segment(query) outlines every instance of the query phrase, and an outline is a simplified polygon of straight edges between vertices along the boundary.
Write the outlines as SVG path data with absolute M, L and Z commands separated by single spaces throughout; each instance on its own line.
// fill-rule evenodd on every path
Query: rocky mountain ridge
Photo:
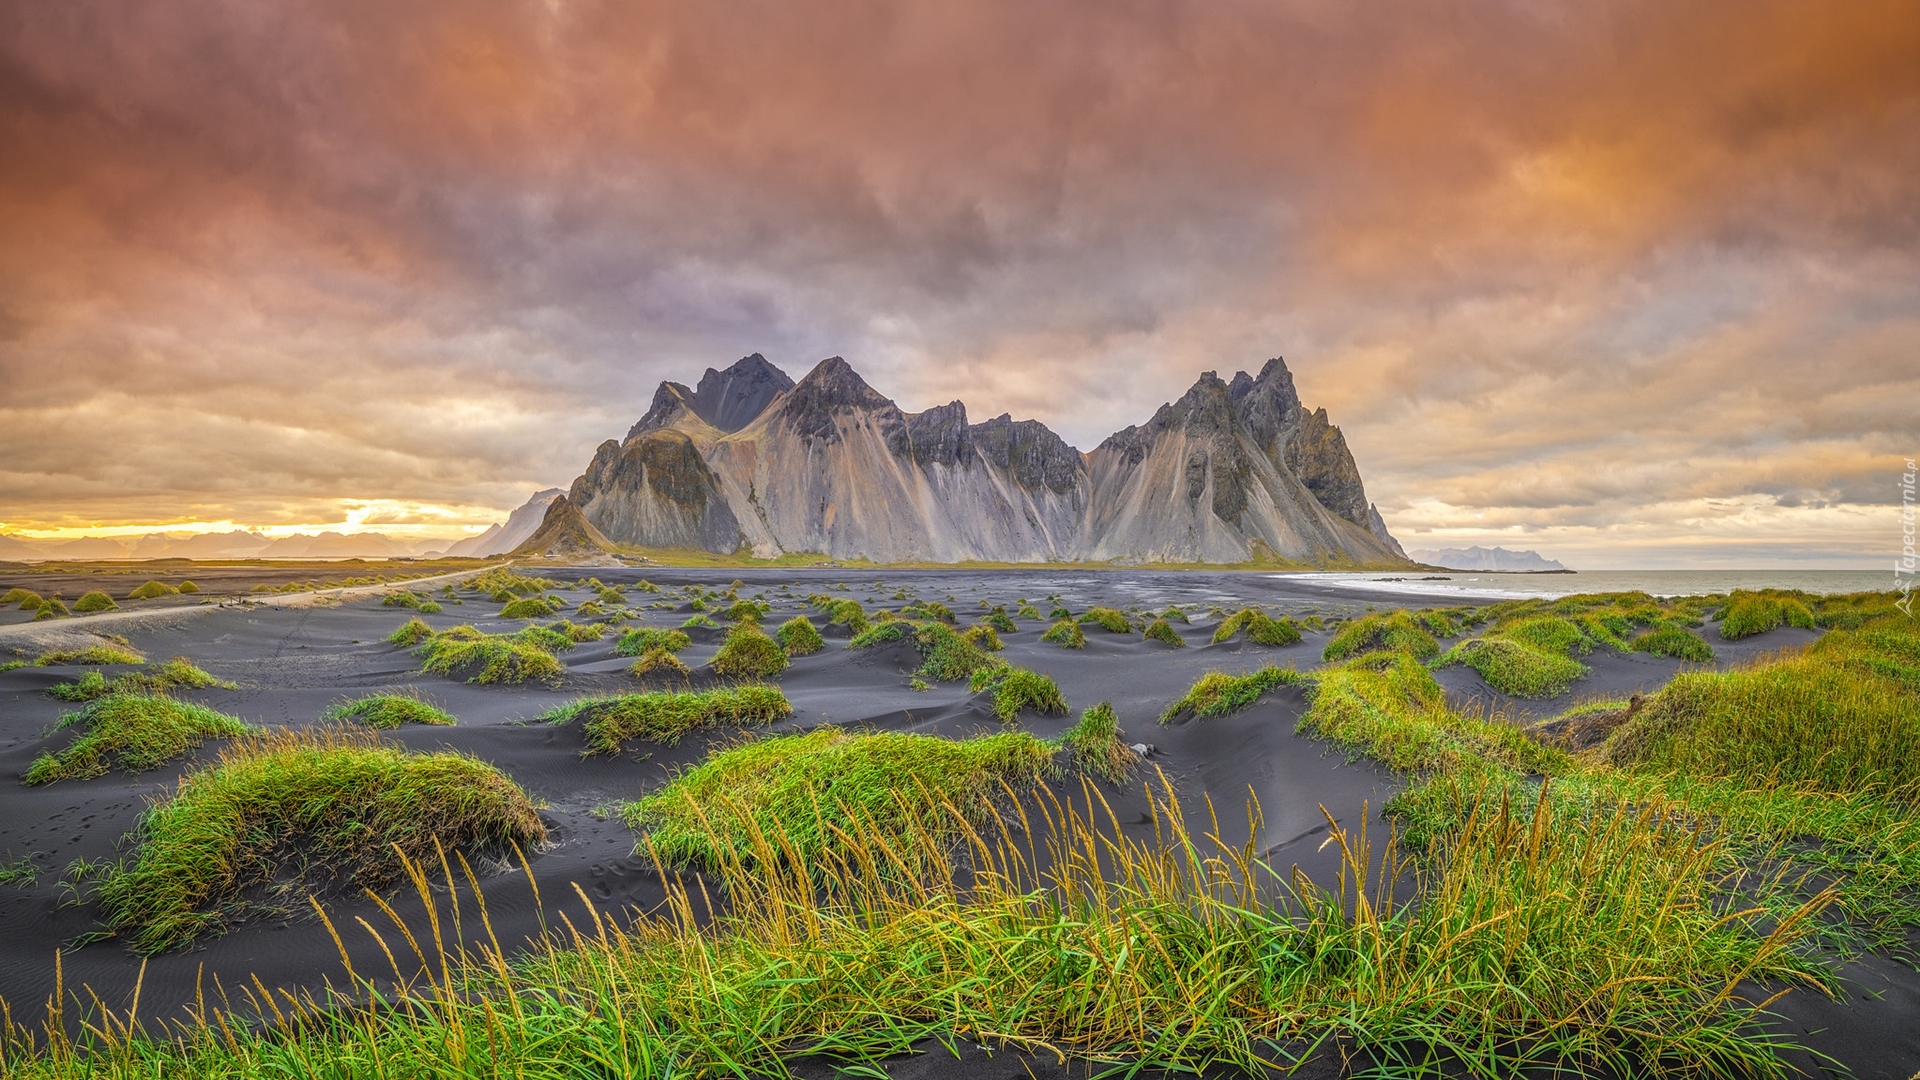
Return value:
M 1163 405 L 1147 423 L 1118 431 L 1089 453 L 1077 452 L 1039 421 L 1000 416 L 972 424 L 959 400 L 910 415 L 873 388 L 841 357 L 825 359 L 797 383 L 757 353 L 720 372 L 710 368 L 695 389 L 663 381 L 648 411 L 622 441 L 606 440 L 565 496 L 584 521 L 614 544 L 732 552 L 746 546 L 761 558 L 796 551 L 879 561 L 1113 561 L 1147 563 L 1231 563 L 1276 559 L 1321 564 L 1405 564 L 1406 557 L 1366 498 L 1358 467 L 1325 410 L 1304 410 L 1283 360 L 1269 360 L 1258 376 L 1205 373 L 1180 400 Z

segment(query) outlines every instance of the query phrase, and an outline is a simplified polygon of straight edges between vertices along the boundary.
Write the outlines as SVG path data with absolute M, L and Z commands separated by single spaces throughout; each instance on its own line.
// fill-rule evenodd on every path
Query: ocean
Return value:
M 1472 571 L 1275 574 L 1273 578 L 1309 580 L 1316 584 L 1427 597 L 1554 598 L 1579 593 L 1641 591 L 1657 596 L 1699 595 L 1768 588 L 1794 589 L 1821 594 L 1893 590 L 1893 575 L 1890 569 L 1883 571 L 1851 570 L 1628 570 L 1591 571 L 1568 574 L 1519 574 Z M 1434 576 L 1446 580 L 1423 580 Z

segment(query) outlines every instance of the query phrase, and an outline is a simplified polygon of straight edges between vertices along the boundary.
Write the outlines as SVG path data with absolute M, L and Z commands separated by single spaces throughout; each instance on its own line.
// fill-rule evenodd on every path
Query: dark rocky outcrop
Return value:
M 971 442 L 984 460 L 1011 474 L 1017 484 L 1029 490 L 1047 489 L 1057 494 L 1066 494 L 1086 481 L 1086 466 L 1084 457 L 1038 420 L 1014 421 L 1008 413 L 970 427 Z
M 907 417 L 907 428 L 912 457 L 920 466 L 942 465 L 953 467 L 963 467 L 973 464 L 975 452 L 964 404 L 957 400 Z
M 792 379 L 757 352 L 742 359 L 722 372 L 709 367 L 700 381 L 690 403 L 693 411 L 709 424 L 724 432 L 736 432 L 756 420 L 780 394 L 795 387 Z
M 662 546 L 693 547 L 729 553 L 738 547 L 741 528 L 715 477 L 691 437 L 671 428 L 644 432 L 620 444 L 610 440 L 601 445 L 585 473 L 575 480 L 566 498 L 598 529 L 622 542 Z

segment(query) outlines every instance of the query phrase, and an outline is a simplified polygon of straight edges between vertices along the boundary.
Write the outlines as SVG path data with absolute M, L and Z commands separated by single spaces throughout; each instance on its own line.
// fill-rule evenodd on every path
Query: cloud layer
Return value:
M 0 520 L 15 528 L 220 519 L 265 525 L 340 521 L 347 499 L 416 507 L 418 523 L 484 521 L 573 473 L 643 410 L 654 385 L 759 350 L 797 375 L 826 354 L 844 355 L 909 410 L 963 397 L 976 414 L 1038 415 L 1084 449 L 1184 390 L 1197 373 L 1287 356 L 1305 398 L 1341 423 L 1386 518 L 1409 547 L 1478 542 L 1539 547 L 1576 565 L 1881 562 L 1898 464 L 1920 449 L 1920 22 L 1911 3 L 1159 3 L 1095 0 L 927 5 L 856 3 L 116 3 L 83 1 L 0 13 L 0 450 Z

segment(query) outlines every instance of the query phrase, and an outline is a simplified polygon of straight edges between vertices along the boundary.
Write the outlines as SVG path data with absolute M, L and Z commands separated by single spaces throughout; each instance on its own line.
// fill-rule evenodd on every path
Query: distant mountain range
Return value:
M 1419 563 L 1451 569 L 1491 571 L 1544 571 L 1567 570 L 1565 566 L 1556 560 L 1546 559 L 1534 550 L 1512 551 L 1499 547 L 1488 549 L 1475 545 L 1467 548 L 1423 549 L 1411 551 L 1409 556 Z
M 521 545 L 524 554 L 556 543 L 578 550 L 601 544 L 694 548 L 725 554 L 748 548 L 759 558 L 795 552 L 880 561 L 1080 561 L 1230 563 L 1275 558 L 1329 565 L 1404 565 L 1407 558 L 1365 496 L 1361 476 L 1339 430 L 1324 412 L 1302 407 L 1284 362 L 1270 359 L 1257 377 L 1238 371 L 1230 381 L 1206 371 L 1180 400 L 1163 405 L 1146 424 L 1118 431 L 1088 454 L 1072 448 L 1040 422 L 1000 416 L 975 424 L 959 400 L 910 415 L 875 390 L 841 357 L 824 360 L 798 382 L 756 353 L 719 372 L 710 368 L 695 388 L 663 381 L 646 415 L 619 441 L 605 441 L 565 496 L 547 506 L 541 541 Z
M 198 559 L 248 558 L 289 559 L 380 558 L 415 557 L 438 553 L 450 543 L 444 538 L 413 539 L 393 538 L 376 532 L 347 534 L 329 531 L 313 535 L 297 534 L 276 538 L 249 531 L 233 531 L 174 538 L 159 532 L 125 537 L 83 537 L 70 540 L 43 540 L 0 534 L 0 559 L 20 561 L 146 559 L 175 558 Z

